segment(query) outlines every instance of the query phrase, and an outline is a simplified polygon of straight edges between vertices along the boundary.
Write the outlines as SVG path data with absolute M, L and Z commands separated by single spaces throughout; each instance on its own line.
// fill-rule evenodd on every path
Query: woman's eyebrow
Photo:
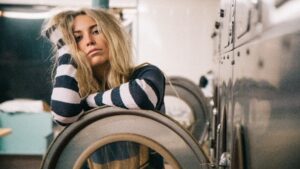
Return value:
M 81 33 L 81 30 L 73 30 L 73 33 Z
M 97 24 L 95 24 L 91 26 L 90 25 L 89 29 L 93 29 L 93 28 L 97 27 Z
M 98 24 L 95 24 L 88 27 L 89 30 L 90 28 L 90 30 L 98 26 L 96 25 Z M 73 33 L 81 33 L 83 31 L 79 30 L 73 30 Z

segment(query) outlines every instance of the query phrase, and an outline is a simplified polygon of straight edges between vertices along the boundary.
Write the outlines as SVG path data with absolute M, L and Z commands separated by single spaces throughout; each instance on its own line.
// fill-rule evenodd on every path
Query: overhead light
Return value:
M 50 9 L 47 11 L 42 11 L 44 12 L 38 11 L 34 12 L 30 11 L 22 11 L 4 10 L 0 11 L 0 17 L 14 18 L 17 19 L 42 19 L 49 18 L 54 15 L 62 11 L 67 10 L 74 10 L 81 9 L 78 7 L 58 7 Z
M 0 11 L 0 16 L 4 17 L 20 19 L 44 19 L 50 17 L 52 13 L 50 12 L 26 12 L 10 11 Z

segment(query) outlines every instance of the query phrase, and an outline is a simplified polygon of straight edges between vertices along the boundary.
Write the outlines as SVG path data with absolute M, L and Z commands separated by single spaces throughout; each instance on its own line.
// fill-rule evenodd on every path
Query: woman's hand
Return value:
M 66 54 L 66 53 L 70 53 L 70 50 L 68 46 L 63 40 L 63 34 L 58 25 L 53 25 L 45 31 L 45 35 L 51 43 L 55 46 L 58 53 L 58 58 Z
M 61 31 L 59 29 L 57 25 L 52 25 L 51 27 L 46 30 L 45 34 L 48 39 L 59 49 L 65 45 L 64 41 L 63 40 L 63 35 Z

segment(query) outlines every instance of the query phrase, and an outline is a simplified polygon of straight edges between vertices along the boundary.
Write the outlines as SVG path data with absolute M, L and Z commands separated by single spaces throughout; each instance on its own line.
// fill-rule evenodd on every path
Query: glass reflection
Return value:
M 175 120 L 184 127 L 188 129 L 189 128 L 190 128 L 195 121 L 194 113 L 193 112 L 191 108 L 186 102 L 179 98 L 175 96 L 165 96 L 164 100 L 165 104 L 165 110 L 167 115 Z
M 120 141 L 107 144 L 99 148 L 90 155 L 85 161 L 81 169 L 173 169 L 173 167 L 169 164 L 167 162 L 161 155 L 152 149 L 142 144 L 126 141 Z

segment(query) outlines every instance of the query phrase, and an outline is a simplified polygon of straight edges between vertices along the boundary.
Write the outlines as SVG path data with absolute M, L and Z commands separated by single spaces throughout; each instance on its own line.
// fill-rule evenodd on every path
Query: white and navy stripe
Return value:
M 96 107 L 100 106 L 104 104 L 107 105 L 120 107 L 130 109 L 142 109 L 153 110 L 155 109 L 158 102 L 158 97 L 159 97 L 154 91 L 155 86 L 152 86 L 147 83 L 145 79 L 137 79 L 130 81 L 121 85 L 118 87 L 109 90 L 104 92 L 102 92 L 88 96 L 87 101 L 89 106 L 92 107 Z
M 60 124 L 65 125 L 75 122 L 80 116 L 83 112 L 83 109 L 81 105 L 81 98 L 79 92 L 78 83 L 76 77 L 77 67 L 68 51 L 68 47 L 63 47 L 58 50 L 58 64 L 57 68 L 54 82 L 54 86 L 51 97 L 51 101 L 52 113 L 54 120 Z
M 77 68 L 66 48 L 63 47 L 59 50 L 63 50 L 58 58 L 58 66 L 56 70 L 55 81 L 51 99 L 52 113 L 56 121 L 60 124 L 66 125 L 76 121 L 85 110 L 101 106 L 107 105 L 131 109 L 159 110 L 164 96 L 164 85 L 165 81 L 162 73 L 154 65 L 150 65 L 137 69 L 130 80 L 126 83 L 120 85 L 119 87 L 113 88 L 103 92 L 94 93 L 85 98 L 81 98 L 79 92 L 78 83 L 76 77 Z

